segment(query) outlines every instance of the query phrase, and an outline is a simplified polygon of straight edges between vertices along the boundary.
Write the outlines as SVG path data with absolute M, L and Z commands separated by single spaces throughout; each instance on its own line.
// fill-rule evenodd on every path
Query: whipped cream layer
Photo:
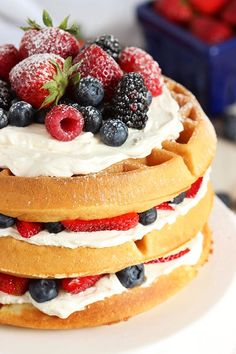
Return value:
M 122 286 L 115 274 L 109 274 L 100 279 L 94 286 L 78 294 L 70 294 L 60 289 L 59 295 L 55 299 L 42 303 L 36 303 L 27 291 L 23 296 L 15 296 L 0 292 L 0 304 L 23 304 L 27 303 L 31 304 L 45 314 L 52 316 L 56 316 L 64 319 L 71 315 L 73 312 L 84 310 L 88 305 L 112 296 L 123 293 L 130 290 Z M 168 274 L 178 267 L 195 265 L 198 261 L 201 255 L 203 247 L 203 237 L 202 233 L 198 233 L 196 237 L 177 250 L 180 251 L 189 248 L 189 252 L 179 258 L 165 263 L 147 264 L 144 265 L 145 273 L 145 282 L 140 286 L 145 288 L 149 286 L 157 280 L 160 276 Z
M 205 196 L 210 176 L 210 169 L 208 169 L 203 178 L 202 184 L 194 198 L 186 198 L 178 205 L 171 204 L 175 210 L 157 210 L 157 220 L 152 224 L 145 226 L 139 223 L 138 222 L 137 226 L 126 231 L 111 230 L 111 231 L 80 232 L 64 231 L 57 234 L 49 233 L 48 231 L 44 230 L 40 232 L 36 235 L 30 238 L 25 238 L 21 236 L 15 227 L 12 227 L 4 229 L 0 229 L 0 237 L 6 237 L 10 236 L 18 240 L 40 246 L 49 246 L 64 247 L 74 249 L 80 247 L 86 247 L 101 248 L 117 246 L 129 241 L 134 241 L 142 239 L 146 234 L 154 230 L 160 230 L 167 224 L 171 224 L 175 222 L 178 216 L 186 215 L 190 209 L 197 205 L 200 200 Z
M 80 136 L 73 140 L 68 142 L 62 142 L 55 139 L 47 132 L 44 125 L 37 124 L 33 124 L 24 128 L 11 126 L 8 126 L 0 130 L 0 168 L 9 168 L 14 175 L 27 177 L 46 176 L 69 177 L 76 174 L 85 174 L 98 172 L 116 163 L 129 158 L 138 158 L 148 156 L 154 147 L 161 148 L 162 141 L 169 140 L 176 140 L 183 129 L 179 112 L 179 107 L 176 101 L 172 97 L 167 87 L 164 87 L 163 92 L 160 96 L 154 98 L 149 109 L 148 114 L 149 119 L 144 130 L 129 129 L 129 136 L 126 142 L 120 147 L 111 147 L 104 144 L 99 140 L 99 135 L 95 135 L 89 132 L 83 132 Z

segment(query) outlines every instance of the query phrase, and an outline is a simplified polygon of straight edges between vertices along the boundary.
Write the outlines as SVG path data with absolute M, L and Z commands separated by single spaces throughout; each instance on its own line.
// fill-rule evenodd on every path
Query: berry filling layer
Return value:
M 5 217 L 4 224 L 0 216 L 0 237 L 12 237 L 18 240 L 41 246 L 45 245 L 50 246 L 65 247 L 73 249 L 80 247 L 87 247 L 100 248 L 116 246 L 129 241 L 134 241 L 142 239 L 146 234 L 154 230 L 161 230 L 165 225 L 174 223 L 179 216 L 187 214 L 190 209 L 197 205 L 200 200 L 206 195 L 210 174 L 210 169 L 208 169 L 203 178 L 199 178 L 191 187 L 189 190 L 181 194 L 168 203 L 164 203 L 143 213 L 131 213 L 123 216 L 108 219 L 102 224 L 100 219 L 95 222 L 73 221 L 67 221 L 60 223 L 46 223 L 43 230 L 43 225 L 39 223 L 16 222 L 14 227 L 14 219 Z
M 27 303 L 31 304 L 45 314 L 62 318 L 66 318 L 75 312 L 83 310 L 89 305 L 117 294 L 121 294 L 135 287 L 147 287 L 154 283 L 160 276 L 168 274 L 180 266 L 195 265 L 198 261 L 201 255 L 203 247 L 203 234 L 198 232 L 197 236 L 170 255 L 166 255 L 156 260 L 143 264 L 128 267 L 114 274 L 110 274 L 91 276 L 80 278 L 58 280 L 50 279 L 42 279 L 28 280 L 5 275 L 0 275 L 0 304 L 23 304 Z

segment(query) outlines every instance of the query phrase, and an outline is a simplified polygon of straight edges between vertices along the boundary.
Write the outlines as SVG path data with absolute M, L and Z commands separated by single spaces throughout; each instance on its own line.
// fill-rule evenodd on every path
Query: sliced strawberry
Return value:
M 93 276 L 89 276 L 72 278 L 66 278 L 62 280 L 62 287 L 65 291 L 73 294 L 77 294 L 95 285 L 99 279 L 100 280 L 103 276 L 104 275 L 97 275 Z
M 109 218 L 89 220 L 82 220 L 78 219 L 74 220 L 68 220 L 62 221 L 63 226 L 68 230 L 76 232 L 90 232 L 94 231 L 115 230 L 126 230 L 130 229 L 134 227 L 138 224 L 139 218 L 138 214 L 136 213 L 129 213 L 120 216 Z
M 144 263 L 146 264 L 150 264 L 163 263 L 167 262 L 172 261 L 181 257 L 189 252 L 190 250 L 191 249 L 187 248 L 183 250 L 182 250 L 179 252 L 175 254 L 169 255 L 165 257 L 161 257 L 157 259 Z
M 174 208 L 169 204 L 167 203 L 169 202 L 164 202 L 159 205 L 155 207 L 157 208 L 155 209 L 160 210 L 174 210 Z
M 203 180 L 203 177 L 199 177 L 197 181 L 192 184 L 190 189 L 186 192 L 186 198 L 194 198 L 199 190 Z
M 25 238 L 29 238 L 37 234 L 41 231 L 43 227 L 41 223 L 35 222 L 30 222 L 16 220 L 16 227 L 21 236 Z
M 29 280 L 25 278 L 16 277 L 14 276 L 1 273 L 0 274 L 0 291 L 1 291 L 8 294 L 18 296 L 22 295 L 27 291 Z

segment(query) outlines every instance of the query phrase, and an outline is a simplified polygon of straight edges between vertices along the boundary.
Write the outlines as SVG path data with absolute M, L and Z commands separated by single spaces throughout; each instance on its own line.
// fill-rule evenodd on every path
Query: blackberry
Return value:
M 83 130 L 86 132 L 92 132 L 93 134 L 97 133 L 100 129 L 102 124 L 102 115 L 100 111 L 94 107 L 90 106 L 85 106 L 87 107 L 81 107 L 80 110 L 84 118 L 84 125 Z
M 144 128 L 148 119 L 147 113 L 148 109 L 148 91 L 144 83 L 142 76 L 138 73 L 130 72 L 132 73 L 125 74 L 119 83 L 116 90 L 112 103 L 113 117 L 122 121 L 130 128 L 138 129 L 140 130 Z
M 90 42 L 90 43 L 94 43 L 98 45 L 99 46 L 110 55 L 113 59 L 117 61 L 120 53 L 121 51 L 121 46 L 118 40 L 112 35 L 103 35 L 101 36 Z
M 7 126 L 8 124 L 8 116 L 6 111 L 1 108 L 0 109 L 0 129 L 1 129 Z
M 3 108 L 4 110 L 8 110 L 11 104 L 12 98 L 12 96 L 10 88 L 7 83 L 1 80 L 0 81 L 0 108 Z

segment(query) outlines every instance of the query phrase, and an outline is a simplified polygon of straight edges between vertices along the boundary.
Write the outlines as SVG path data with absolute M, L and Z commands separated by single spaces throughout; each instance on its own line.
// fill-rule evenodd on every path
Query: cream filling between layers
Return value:
M 200 188 L 197 194 L 194 198 L 185 198 L 183 202 L 178 205 L 173 205 L 174 210 L 157 210 L 157 220 L 152 224 L 145 226 L 139 223 L 133 228 L 126 231 L 119 231 L 115 230 L 107 231 L 85 232 L 79 232 L 63 231 L 57 234 L 52 234 L 45 230 L 30 238 L 23 238 L 19 233 L 15 227 L 5 228 L 7 229 L 0 229 L 0 237 L 12 237 L 15 239 L 32 244 L 40 246 L 49 246 L 64 247 L 74 249 L 80 247 L 84 247 L 101 248 L 117 246 L 129 241 L 134 241 L 142 239 L 146 234 L 154 230 L 160 230 L 167 224 L 173 224 L 179 216 L 186 215 L 190 209 L 197 205 L 200 200 L 206 195 L 210 174 L 210 167 L 205 174 Z
M 60 289 L 59 295 L 55 299 L 42 303 L 36 303 L 27 291 L 23 296 L 15 296 L 0 292 L 0 304 L 31 304 L 42 312 L 50 316 L 56 316 L 64 319 L 70 316 L 72 313 L 83 310 L 89 305 L 98 301 L 101 301 L 111 296 L 123 293 L 130 290 L 122 286 L 115 274 L 109 274 L 100 279 L 94 286 L 78 294 L 70 294 Z M 201 255 L 203 247 L 203 237 L 202 233 L 198 233 L 196 237 L 187 243 L 181 248 L 178 249 L 178 251 L 188 248 L 191 250 L 180 258 L 165 263 L 147 264 L 144 265 L 145 273 L 145 282 L 140 286 L 144 288 L 149 286 L 155 282 L 160 276 L 168 274 L 178 267 L 195 265 L 198 261 Z
M 129 158 L 139 158 L 148 156 L 154 147 L 161 148 L 162 141 L 169 140 L 176 140 L 183 129 L 178 103 L 172 98 L 170 91 L 164 86 L 163 93 L 159 96 L 154 98 L 149 109 L 148 114 L 149 119 L 144 130 L 129 129 L 129 136 L 126 142 L 120 147 L 111 147 L 104 144 L 100 141 L 99 136 L 88 132 L 84 132 L 74 140 L 69 142 L 61 142 L 51 137 L 44 125 L 34 124 L 24 128 L 11 126 L 8 126 L 0 130 L 0 167 L 5 168 L 9 168 L 14 175 L 26 177 L 46 176 L 69 177 L 76 174 L 86 174 L 98 172 L 116 163 Z

